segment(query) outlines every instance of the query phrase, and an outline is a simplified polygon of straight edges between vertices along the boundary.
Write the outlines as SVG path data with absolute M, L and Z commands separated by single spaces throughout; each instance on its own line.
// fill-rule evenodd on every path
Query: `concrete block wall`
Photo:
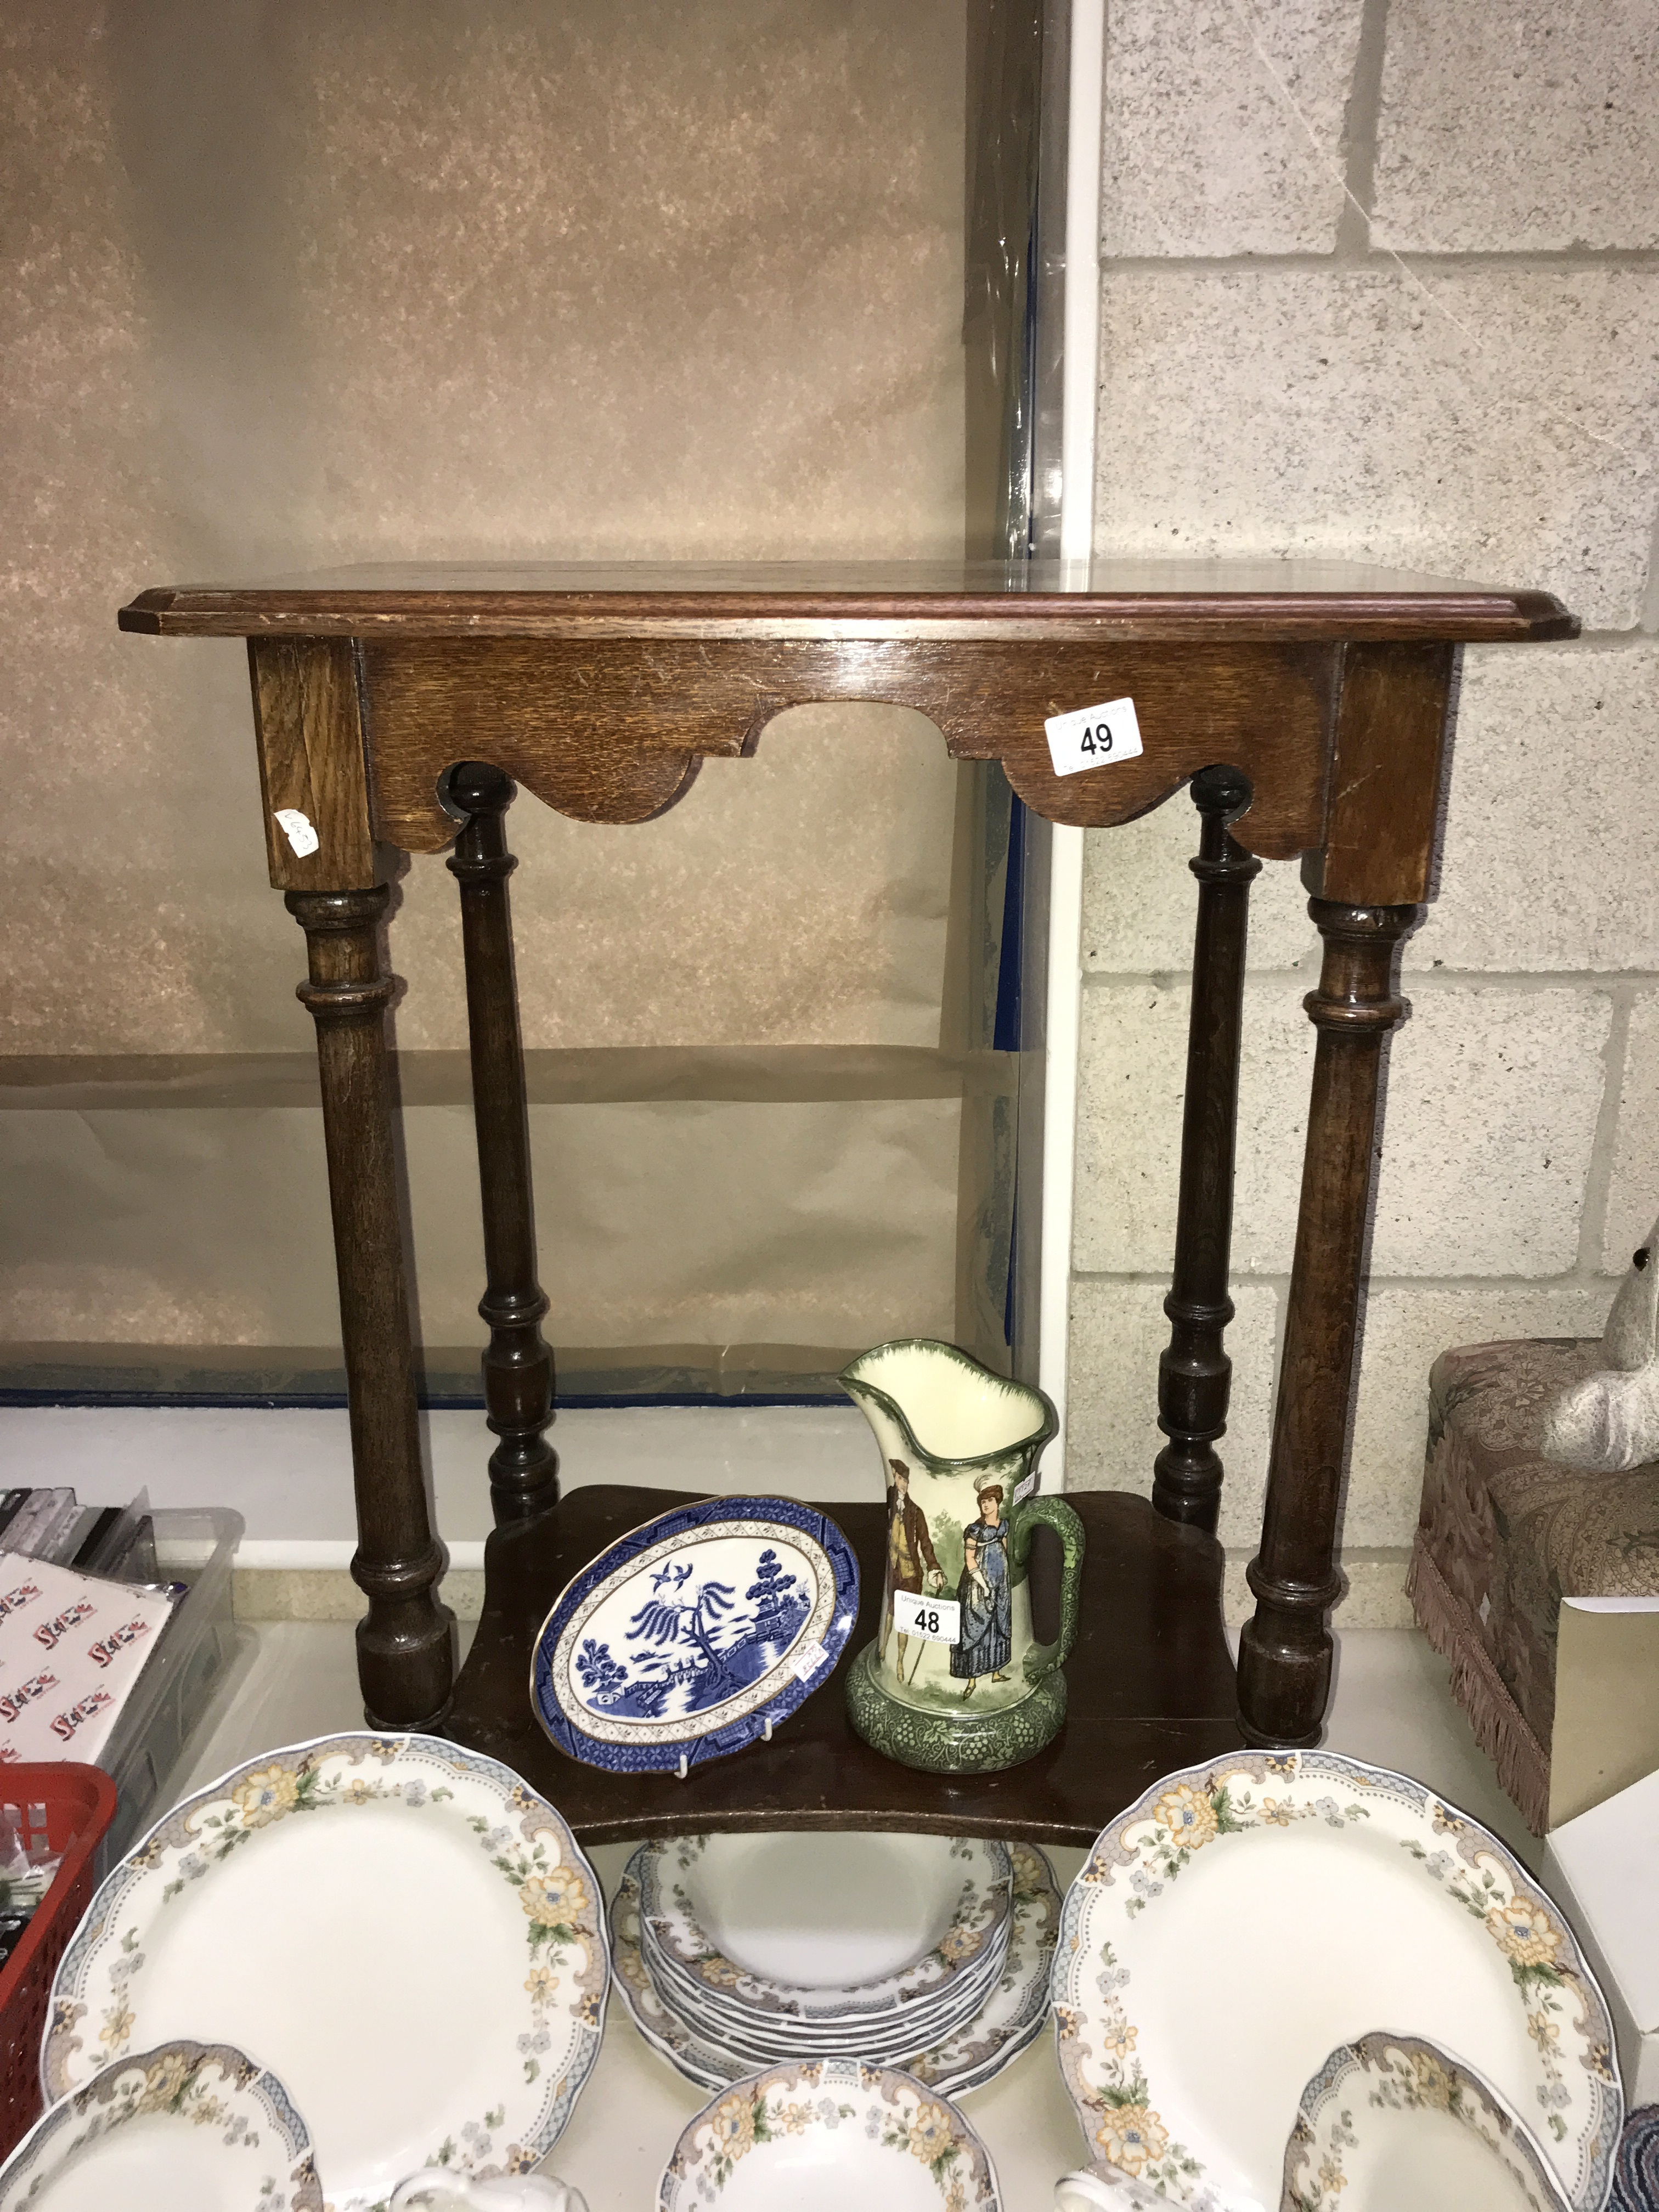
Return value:
M 1097 548 L 1112 555 L 1319 555 L 1555 591 L 1582 618 L 1575 644 L 1469 650 L 1465 659 L 1438 897 L 1405 949 L 1408 1018 L 1393 1043 L 1344 1541 L 1351 1620 L 1404 1619 L 1400 1583 L 1419 1497 L 1428 1366 L 1446 1346 L 1514 1335 L 1596 1333 L 1630 1253 L 1659 1211 L 1659 897 L 1654 884 L 1659 754 L 1659 17 L 1640 0 L 1574 11 L 1525 0 L 1113 0 L 1105 76 Z M 1183 798 L 1128 828 L 1089 840 L 1069 1474 L 1073 1485 L 1151 1487 L 1156 1366 L 1172 1246 L 1197 818 Z M 1318 945 L 1294 867 L 1268 866 L 1255 892 L 1236 1231 L 1235 1394 L 1222 1534 L 1240 1564 L 1257 1540 L 1314 1039 L 1299 1004 L 1318 969 Z

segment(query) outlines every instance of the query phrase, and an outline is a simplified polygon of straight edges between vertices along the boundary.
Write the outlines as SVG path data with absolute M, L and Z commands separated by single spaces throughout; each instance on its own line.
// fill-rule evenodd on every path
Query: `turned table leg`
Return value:
M 1261 1549 L 1247 1571 L 1257 1610 L 1243 1631 L 1238 1670 L 1241 1725 L 1249 1741 L 1301 1747 L 1317 1741 L 1328 1698 L 1333 1647 L 1325 1618 L 1341 1586 L 1334 1565 L 1335 1521 L 1354 1368 L 1366 1212 L 1370 1188 L 1382 1040 L 1404 1010 L 1391 986 L 1398 940 L 1416 916 L 1414 905 L 1354 905 L 1315 897 L 1309 908 L 1326 943 L 1320 985 L 1304 1002 L 1318 1032 L 1300 1205 Z
M 447 1708 L 454 1668 L 454 1620 L 434 1594 L 445 1557 L 433 1532 L 422 1465 L 384 1018 L 396 985 L 381 963 L 379 927 L 390 896 L 386 886 L 341 891 L 289 890 L 285 904 L 306 931 L 310 974 L 297 993 L 315 1020 L 348 1388 L 359 1542 L 351 1572 L 370 1602 L 357 1631 L 359 1678 L 371 1727 L 434 1729 Z
M 1249 807 L 1252 794 L 1249 781 L 1237 769 L 1214 766 L 1194 776 L 1190 790 L 1202 822 L 1199 855 L 1188 864 L 1200 884 L 1194 963 L 1176 1250 L 1170 1292 L 1164 1303 L 1172 1336 L 1158 1363 L 1159 1426 L 1170 1440 L 1154 1461 L 1153 1505 L 1165 1518 L 1216 1531 L 1224 1469 L 1214 1443 L 1224 1431 L 1232 1365 L 1223 1347 L 1223 1332 L 1235 1315 L 1228 1288 L 1249 890 L 1262 864 L 1233 841 L 1227 826 Z
M 517 864 L 505 841 L 505 811 L 517 793 L 512 779 L 489 765 L 468 762 L 454 769 L 449 795 L 470 817 L 447 865 L 459 884 L 487 1281 L 479 1311 L 491 1331 L 482 1364 L 489 1428 L 501 1440 L 488 1464 L 496 1523 L 526 1518 L 556 1502 L 558 1460 L 544 1432 L 552 1419 L 553 1358 L 538 1326 L 550 1304 L 538 1281 L 526 1098 L 507 880 Z

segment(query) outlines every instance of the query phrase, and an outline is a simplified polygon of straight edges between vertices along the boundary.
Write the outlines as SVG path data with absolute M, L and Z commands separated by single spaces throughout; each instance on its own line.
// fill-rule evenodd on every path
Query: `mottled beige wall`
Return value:
M 1659 913 L 1653 893 L 1659 612 L 1652 559 L 1659 498 L 1659 85 L 1651 7 L 1562 7 L 1532 0 L 1297 0 L 1249 9 L 1212 0 L 1113 0 L 1107 66 L 1097 545 L 1109 553 L 1327 554 L 1557 592 L 1584 621 L 1582 642 L 1466 654 L 1439 897 L 1404 955 L 1409 1017 L 1393 1042 L 1345 1540 L 1347 1559 L 1409 1541 L 1420 1490 L 1429 1364 L 1442 1348 L 1496 1338 L 1599 1332 L 1619 1273 L 1659 1208 Z M 1151 1408 L 1173 1227 L 1192 911 L 1193 811 L 1183 801 L 1090 842 L 1073 1326 L 1073 1480 L 1147 1487 L 1159 1442 Z M 1258 1530 L 1314 1039 L 1300 1006 L 1319 960 L 1296 870 L 1268 866 L 1254 896 L 1236 1254 L 1235 1393 L 1223 1535 L 1249 1551 Z
M 403 556 L 720 556 L 955 553 L 962 544 L 962 228 L 965 70 L 962 0 L 460 1 L 343 7 L 325 0 L 18 0 L 0 15 L 0 755 L 5 781 L 0 1052 L 106 1054 L 307 1049 L 299 933 L 263 880 L 256 779 L 241 648 L 119 637 L 113 611 L 140 585 Z M 918 717 L 872 709 L 804 710 L 778 726 L 751 763 L 714 763 L 669 817 L 626 832 L 568 823 L 526 802 L 515 820 L 520 979 L 532 1044 L 937 1043 L 956 772 Z M 432 858 L 412 864 L 394 939 L 404 1047 L 465 1041 L 450 878 Z M 99 1297 L 91 1278 L 64 1295 L 78 1311 Z

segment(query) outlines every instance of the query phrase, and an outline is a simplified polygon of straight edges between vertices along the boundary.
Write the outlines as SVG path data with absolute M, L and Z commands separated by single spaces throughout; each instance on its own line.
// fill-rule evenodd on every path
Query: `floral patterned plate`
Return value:
M 969 2014 L 1001 1972 L 1009 1933 L 1012 1873 L 1006 1847 L 998 1842 L 887 1832 L 859 1834 L 777 1832 L 768 1835 L 694 1836 L 647 1845 L 638 1856 L 645 1952 L 661 1966 L 666 1981 L 709 2026 L 778 2038 L 831 2038 L 805 2045 L 811 2056 L 833 2047 L 871 2057 L 870 2034 L 883 2028 L 902 2034 L 899 2014 L 952 2026 Z M 783 2055 L 772 2043 L 758 2063 Z
M 1049 1971 L 1060 1917 L 1060 1899 L 1045 1856 L 1033 1845 L 1009 1845 L 1013 1871 L 1013 1911 L 1012 1931 L 1003 1975 L 978 2013 L 942 2042 L 926 2051 L 901 2054 L 902 2069 L 943 2094 L 962 2096 L 994 2080 L 1036 2038 L 1048 2017 Z M 642 2038 L 685 2077 L 710 2092 L 729 2086 L 752 2069 L 714 2038 L 706 2037 L 683 2019 L 659 1992 L 640 1951 L 638 1875 L 630 1863 L 614 1902 L 611 1917 L 614 1984 Z
M 1600 2212 L 1623 2115 L 1608 2014 L 1566 1923 L 1497 1838 L 1409 1778 L 1326 1753 L 1239 1753 L 1158 1783 L 1102 1833 L 1066 1902 L 1053 1981 L 1060 2068 L 1096 2159 L 1201 2212 L 1274 2203 L 1280 2191 L 1286 2118 L 1326 2054 L 1392 2016 L 1467 2057 L 1533 2125 L 1577 2212 Z
M 1280 2212 L 1568 2212 L 1568 2200 L 1540 2148 L 1498 2093 L 1462 2063 L 1422 2038 L 1374 2033 L 1334 2051 L 1305 2089 L 1286 2151 Z
M 0 2167 L 0 2212 L 178 2212 L 182 2204 L 197 2212 L 323 2212 L 324 2200 L 306 2129 L 281 2082 L 237 2049 L 178 2041 L 108 2064 L 75 2095 L 51 2107 Z
M 988 2153 L 969 2125 L 951 2104 L 903 2072 L 862 2068 L 856 2061 L 826 2059 L 796 2063 L 744 2080 L 726 2091 L 686 2127 L 661 2179 L 658 2212 L 700 2212 L 711 2203 L 732 2212 L 846 2212 L 849 2204 L 879 2208 L 879 2212 L 999 2212 L 997 2182 Z
M 682 1771 L 769 1736 L 832 1672 L 856 1623 L 860 1590 L 855 1558 L 841 1531 L 828 1516 L 796 1501 L 771 1497 L 702 1500 L 648 1521 L 598 1554 L 561 1593 L 538 1633 L 532 1656 L 532 1705 L 551 1741 L 569 1756 L 616 1771 Z
M 263 1754 L 198 1793 L 168 1814 L 106 1879 L 60 1962 L 41 2056 L 47 2100 L 82 2089 L 107 2060 L 189 2032 L 258 2051 L 276 2064 L 307 2117 L 332 2212 L 365 2212 L 416 2168 L 436 2162 L 475 2178 L 526 2171 L 557 2138 L 599 2051 L 609 1971 L 603 1902 L 594 1875 L 557 1812 L 500 1763 L 427 1736 L 333 1736 Z

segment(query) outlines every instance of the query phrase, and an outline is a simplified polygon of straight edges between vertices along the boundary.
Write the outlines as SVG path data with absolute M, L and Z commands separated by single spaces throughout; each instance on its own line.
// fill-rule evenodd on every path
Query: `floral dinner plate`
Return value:
M 857 1563 L 845 1537 L 830 1517 L 795 1501 L 769 1497 L 705 1499 L 647 1521 L 594 1558 L 561 1593 L 536 1639 L 531 1668 L 531 1702 L 548 1736 L 570 1757 L 617 1771 L 681 1771 L 768 1736 L 831 1674 L 856 1622 L 859 1593 Z
M 889 2212 L 1000 2212 L 997 2183 L 988 2154 L 969 2124 L 948 2102 L 902 2072 L 863 2068 L 854 2060 L 800 2061 L 743 2081 L 722 2094 L 686 2127 L 661 2179 L 658 2212 L 704 2212 L 710 2204 L 729 2212 L 841 2212 L 858 2204 Z
M 430 2162 L 477 2179 L 528 2170 L 553 2144 L 599 2052 L 609 1973 L 603 1903 L 595 1875 L 557 1812 L 499 1762 L 427 1736 L 334 1736 L 262 1754 L 172 1811 L 106 1880 L 59 1964 L 41 2057 L 47 2100 L 82 2090 L 107 2060 L 188 2033 L 258 2052 L 278 2069 L 307 2119 L 333 2212 L 376 2206 L 398 2181 Z
M 98 2072 L 86 2087 L 47 2111 L 0 2167 L 0 2212 L 176 2212 L 185 2204 L 194 2212 L 324 2212 L 324 2199 L 306 2128 L 279 2081 L 236 2049 L 180 2041 L 115 2061 Z
M 1391 2017 L 1463 2057 L 1532 2126 L 1577 2212 L 1599 2212 L 1607 2189 L 1623 2111 L 1607 2006 L 1565 1920 L 1494 1836 L 1409 1778 L 1329 1753 L 1243 1752 L 1166 1777 L 1103 1832 L 1066 1902 L 1053 1981 L 1060 2068 L 1096 2160 L 1202 2212 L 1273 2205 L 1280 2196 L 1286 2120 L 1327 2054 Z
M 1498 2094 L 1463 2063 L 1422 2038 L 1375 2033 L 1334 2052 L 1305 2089 L 1285 2153 L 1280 2212 L 1568 2212 L 1568 2201 L 1543 2151 Z

